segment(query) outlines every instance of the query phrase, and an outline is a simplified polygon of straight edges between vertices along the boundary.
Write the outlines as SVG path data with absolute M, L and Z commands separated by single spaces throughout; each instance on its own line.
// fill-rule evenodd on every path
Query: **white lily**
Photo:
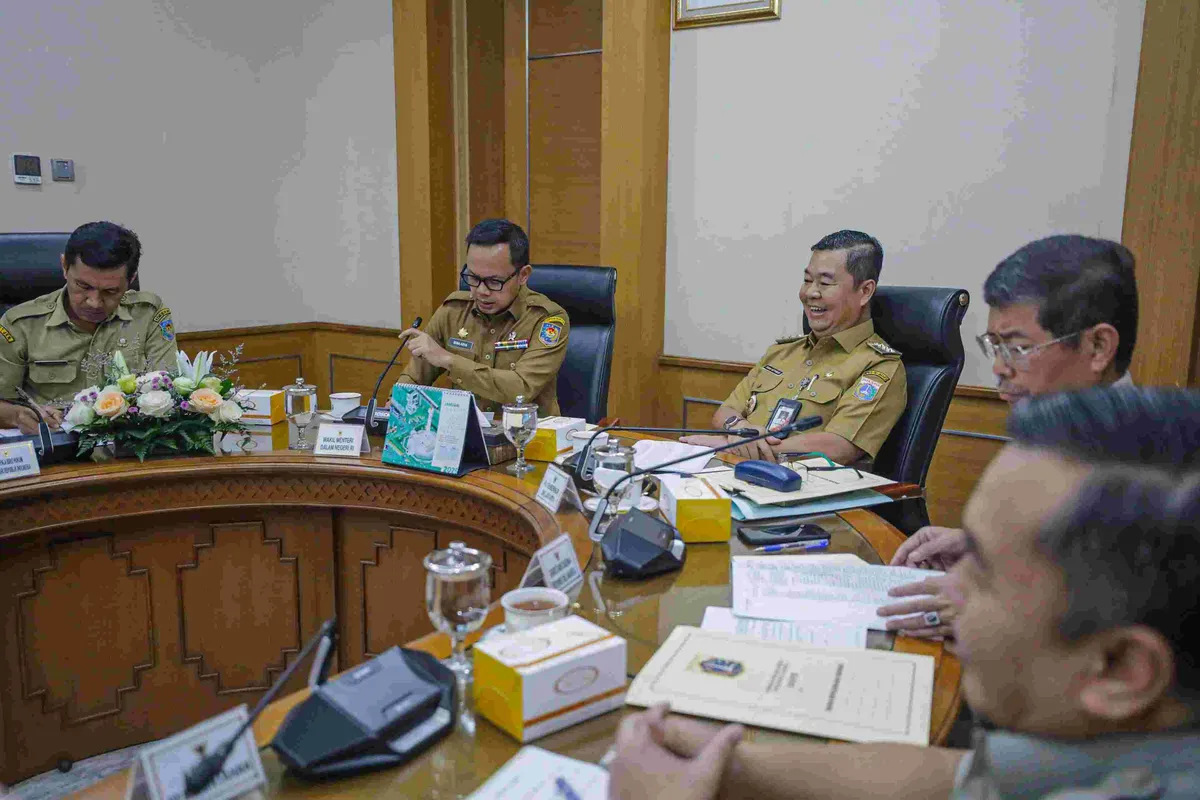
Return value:
M 118 350 L 112 354 L 110 371 L 118 378 L 131 374 L 124 357 L 123 352 Z
M 189 378 L 197 384 L 205 377 L 211 374 L 212 354 L 207 351 L 199 351 L 191 361 L 183 351 L 178 351 L 177 356 L 177 365 L 179 376 Z

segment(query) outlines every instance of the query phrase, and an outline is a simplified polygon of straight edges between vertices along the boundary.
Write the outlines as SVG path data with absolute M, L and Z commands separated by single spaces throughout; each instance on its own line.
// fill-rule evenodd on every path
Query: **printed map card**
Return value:
M 398 384 L 392 388 L 390 413 L 382 457 L 383 463 L 458 476 L 489 465 L 474 397 L 470 392 L 412 385 Z

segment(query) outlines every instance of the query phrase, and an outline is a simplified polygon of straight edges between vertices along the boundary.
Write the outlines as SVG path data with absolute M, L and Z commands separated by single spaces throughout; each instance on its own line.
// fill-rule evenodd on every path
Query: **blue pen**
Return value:
M 580 796 L 574 790 L 564 777 L 560 776 L 556 778 L 555 785 L 561 794 L 568 800 L 581 800 Z
M 772 553 L 790 550 L 813 550 L 824 549 L 828 547 L 830 543 L 830 538 L 771 545 L 755 548 L 752 552 L 761 553 Z

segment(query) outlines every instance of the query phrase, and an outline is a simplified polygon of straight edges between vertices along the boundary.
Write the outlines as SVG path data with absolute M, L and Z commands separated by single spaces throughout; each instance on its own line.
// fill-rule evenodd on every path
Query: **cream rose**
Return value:
M 224 401 L 217 410 L 208 416 L 215 422 L 222 423 L 230 423 L 239 421 L 242 418 L 243 412 L 242 408 L 235 402 L 231 401 Z
M 188 399 L 189 406 L 191 410 L 197 413 L 209 415 L 218 410 L 223 401 L 220 395 L 211 389 L 207 388 L 200 388 L 191 393 Z
M 93 422 L 96 416 L 92 407 L 81 401 L 74 403 L 66 415 L 65 421 L 75 427 L 85 426 Z
M 137 406 L 143 415 L 159 418 L 168 416 L 174 408 L 174 402 L 169 392 L 158 390 L 142 393 L 137 400 Z
M 96 414 L 107 419 L 115 419 L 126 413 L 128 406 L 123 392 L 118 387 L 107 387 L 98 394 L 93 409 Z

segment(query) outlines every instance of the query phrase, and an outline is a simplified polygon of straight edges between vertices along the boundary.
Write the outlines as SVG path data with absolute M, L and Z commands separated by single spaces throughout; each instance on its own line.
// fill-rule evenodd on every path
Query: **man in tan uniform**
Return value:
M 93 385 L 103 386 L 105 357 L 121 350 L 131 370 L 138 371 L 173 368 L 177 350 L 171 313 L 156 294 L 128 289 L 137 272 L 142 249 L 134 232 L 109 222 L 94 222 L 77 228 L 68 240 L 62 259 L 66 287 L 9 309 L 0 319 L 0 428 L 15 427 L 27 433 L 36 433 L 38 420 L 33 410 L 5 401 L 16 399 L 18 386 L 39 403 L 49 423 L 56 429 L 76 392 Z
M 824 237 L 815 246 L 799 293 L 810 331 L 806 336 L 783 339 L 772 345 L 713 416 L 713 426 L 727 429 L 753 427 L 765 432 L 781 399 L 799 401 L 798 417 L 817 415 L 824 421 L 820 430 L 792 435 L 785 440 L 770 438 L 733 450 L 737 455 L 774 461 L 786 453 L 821 451 L 839 464 L 854 464 L 874 457 L 905 408 L 907 397 L 905 371 L 898 352 L 875 334 L 869 310 L 882 266 L 883 252 L 877 240 L 861 232 L 845 230 Z M 715 446 L 727 440 L 719 436 L 690 436 L 685 442 Z
M 428 386 L 445 372 L 454 388 L 473 392 L 482 411 L 492 411 L 520 396 L 537 403 L 543 416 L 559 414 L 556 387 L 558 371 L 564 359 L 569 332 L 569 319 L 563 308 L 545 296 L 530 290 L 526 285 L 533 269 L 529 264 L 529 242 L 522 228 L 506 220 L 489 218 L 476 225 L 467 237 L 467 262 L 461 273 L 471 290 L 451 293 L 423 330 L 410 328 L 401 335 L 413 357 L 396 382 Z

